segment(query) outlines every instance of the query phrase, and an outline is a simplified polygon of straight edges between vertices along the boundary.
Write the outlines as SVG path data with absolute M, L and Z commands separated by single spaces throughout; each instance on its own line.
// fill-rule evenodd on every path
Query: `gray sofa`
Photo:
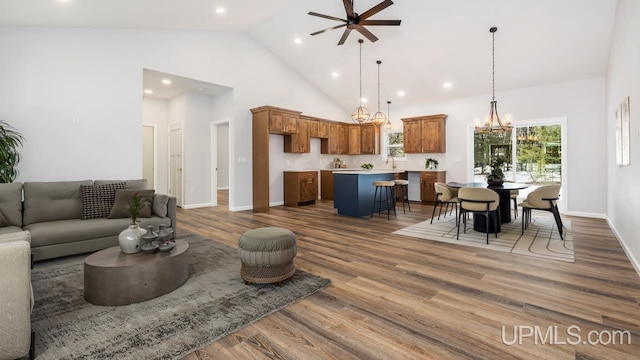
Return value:
M 79 185 L 98 185 L 116 182 L 126 182 L 126 189 L 147 189 L 147 182 L 144 178 L 139 180 L 96 180 L 52 182 L 33 182 L 0 184 L 0 215 L 4 217 L 5 226 L 0 227 L 0 234 L 15 232 L 26 230 L 31 233 L 31 248 L 35 261 L 95 251 L 118 245 L 118 236 L 121 231 L 127 228 L 130 222 L 130 218 L 102 218 L 82 220 L 83 204 Z M 161 223 L 176 230 L 176 199 L 166 195 L 154 194 L 151 217 L 138 219 L 142 228 L 151 225 L 157 228 Z

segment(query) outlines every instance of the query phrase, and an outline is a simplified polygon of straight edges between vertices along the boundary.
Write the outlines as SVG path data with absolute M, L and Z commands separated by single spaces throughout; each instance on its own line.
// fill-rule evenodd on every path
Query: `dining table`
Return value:
M 486 182 L 476 182 L 466 183 L 450 182 L 446 184 L 453 188 L 463 188 L 467 187 L 478 188 L 488 188 L 498 193 L 500 200 L 499 206 L 500 218 L 497 227 L 498 227 L 497 232 L 501 232 L 501 223 L 511 223 L 511 190 L 520 190 L 528 187 L 531 185 L 525 183 L 509 182 L 504 182 L 501 184 L 490 184 Z M 474 230 L 481 232 L 487 232 L 485 218 L 483 214 L 474 213 Z M 494 232 L 493 224 L 490 220 L 488 232 Z

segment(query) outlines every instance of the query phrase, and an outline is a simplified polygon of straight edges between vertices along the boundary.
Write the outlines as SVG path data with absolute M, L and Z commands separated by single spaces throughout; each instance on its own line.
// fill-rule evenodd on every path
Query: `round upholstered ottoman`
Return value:
M 296 239 L 295 234 L 289 230 L 277 227 L 264 227 L 247 231 L 241 236 L 238 242 L 239 250 L 239 254 L 241 261 L 241 276 L 245 283 L 256 283 L 260 284 L 279 283 L 291 277 L 295 273 L 294 260 L 297 252 Z

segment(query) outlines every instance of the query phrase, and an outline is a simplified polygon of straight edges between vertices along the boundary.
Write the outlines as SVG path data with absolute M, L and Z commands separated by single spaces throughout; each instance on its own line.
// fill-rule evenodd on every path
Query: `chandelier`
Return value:
M 369 121 L 370 115 L 369 110 L 362 106 L 362 46 L 363 40 L 359 39 L 358 41 L 360 45 L 360 95 L 359 100 L 361 105 L 353 111 L 351 116 L 354 122 L 358 124 L 363 124 Z
M 479 123 L 479 120 L 475 119 L 475 133 L 507 132 L 513 129 L 512 122 L 512 114 L 505 114 L 504 121 L 501 121 L 497 109 L 497 102 L 495 99 L 495 32 L 497 31 L 497 27 L 491 27 L 489 31 L 492 33 L 492 100 L 490 103 L 490 111 L 488 115 L 484 115 L 483 118 L 482 124 Z
M 384 113 L 380 111 L 380 67 L 381 61 L 377 59 L 376 63 L 378 64 L 378 94 L 377 92 L 378 98 L 377 97 L 378 102 L 377 111 L 371 120 L 371 122 L 380 127 L 380 126 L 384 125 L 387 121 L 387 117 Z

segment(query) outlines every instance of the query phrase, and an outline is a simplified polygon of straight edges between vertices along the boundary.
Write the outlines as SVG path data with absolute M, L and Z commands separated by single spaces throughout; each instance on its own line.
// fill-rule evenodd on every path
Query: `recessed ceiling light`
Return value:
M 205 91 L 206 89 L 202 87 L 200 87 L 199 86 L 198 91 Z
M 148 94 L 152 94 L 154 92 L 150 89 L 146 89 L 145 88 L 144 93 Z
M 361 102 L 363 103 L 367 103 L 368 99 L 367 101 L 367 98 L 361 98 Z
M 226 11 L 226 9 L 224 8 L 218 8 L 214 11 L 218 14 L 224 14 Z
M 401 90 L 397 92 L 397 95 L 403 97 L 401 96 L 405 96 L 406 92 L 405 94 L 405 91 Z
M 450 82 L 445 82 L 444 84 L 443 82 L 443 87 L 446 88 L 450 88 L 452 87 L 452 83 Z
M 169 79 L 164 79 L 163 78 L 162 83 L 168 85 L 172 83 L 173 82 Z
M 340 76 L 338 72 L 332 72 L 332 77 L 337 78 Z
M 55 0 L 56 3 L 62 4 L 66 4 L 71 2 L 71 0 Z
M 302 39 L 298 37 L 294 38 L 294 43 L 298 44 L 298 45 L 302 44 Z

